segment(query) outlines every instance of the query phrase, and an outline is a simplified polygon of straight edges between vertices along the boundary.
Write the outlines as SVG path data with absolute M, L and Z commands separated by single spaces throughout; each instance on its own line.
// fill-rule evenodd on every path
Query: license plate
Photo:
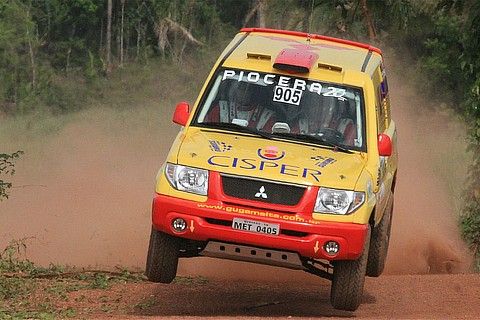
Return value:
M 263 222 L 238 218 L 233 219 L 232 227 L 233 229 L 251 232 L 255 233 L 259 233 L 271 235 L 278 235 L 280 230 L 279 224 L 274 224 Z

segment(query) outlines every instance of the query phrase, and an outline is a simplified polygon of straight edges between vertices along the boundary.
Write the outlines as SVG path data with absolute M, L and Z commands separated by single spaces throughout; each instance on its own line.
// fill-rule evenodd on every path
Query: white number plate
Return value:
M 274 87 L 274 92 L 273 101 L 281 102 L 295 105 L 299 106 L 301 98 L 302 94 L 302 90 L 285 87 L 279 86 Z
M 233 229 L 246 231 L 255 233 L 259 233 L 271 235 L 278 235 L 280 230 L 279 224 L 274 224 L 257 221 L 249 220 L 238 218 L 233 219 L 232 227 Z

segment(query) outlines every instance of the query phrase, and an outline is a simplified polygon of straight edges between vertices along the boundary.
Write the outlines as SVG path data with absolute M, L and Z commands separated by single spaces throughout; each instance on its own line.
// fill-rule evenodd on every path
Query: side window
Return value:
M 385 128 L 389 128 L 391 118 L 390 109 L 389 91 L 388 82 L 385 70 L 383 63 L 381 63 L 380 66 L 381 82 L 379 87 L 381 100 L 380 99 L 381 109 L 381 114 L 382 112 Z
M 377 121 L 378 129 L 379 133 L 384 132 L 386 127 L 385 125 L 386 123 L 385 118 L 386 120 L 385 114 L 385 110 L 383 102 L 384 101 L 382 92 L 381 83 L 376 89 L 376 101 L 375 105 L 377 114 Z
M 384 117 L 385 115 L 385 126 L 387 127 L 389 126 L 391 117 L 390 110 L 389 91 L 387 78 L 384 71 L 383 73 L 383 80 L 380 86 L 381 87 L 382 103 L 381 101 Z

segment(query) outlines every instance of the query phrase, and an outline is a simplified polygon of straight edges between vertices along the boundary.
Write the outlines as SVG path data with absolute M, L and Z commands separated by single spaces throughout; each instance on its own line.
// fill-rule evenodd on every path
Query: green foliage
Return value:
M 154 296 L 151 296 L 144 299 L 140 302 L 135 305 L 135 308 L 138 309 L 143 310 L 147 310 L 156 304 L 157 302 Z
M 35 26 L 31 16 L 30 8 L 24 5 L 21 1 L 7 0 L 0 0 L 0 99 L 2 100 L 5 110 L 11 108 L 24 98 L 35 95 L 35 88 L 37 80 L 35 77 L 36 67 L 32 61 L 30 54 L 38 49 L 39 42 L 34 33 Z
M 480 261 L 479 257 L 480 247 L 480 202 L 480 198 L 474 196 L 470 196 L 466 198 L 466 203 L 463 214 L 461 218 L 460 224 L 465 240 L 470 244 L 473 251 L 477 257 L 476 262 L 476 266 L 480 271 Z
M 9 114 L 27 113 L 34 111 L 42 111 L 63 112 L 74 111 L 87 104 L 84 98 L 90 94 L 78 94 L 76 90 L 72 90 L 64 83 L 75 82 L 77 88 L 86 91 L 95 90 L 101 80 L 106 74 L 106 1 L 83 0 L 75 1 L 47 0 L 0 0 L 0 111 Z M 185 58 L 200 47 L 216 47 L 233 31 L 229 17 L 225 15 L 220 16 L 219 10 L 232 10 L 226 3 L 214 1 L 171 0 L 136 0 L 128 1 L 114 0 L 112 18 L 112 52 L 114 69 L 123 67 L 127 64 L 138 63 L 146 65 L 153 59 L 171 59 L 176 62 L 183 62 Z M 200 42 L 196 43 L 189 40 L 188 34 Z M 243 2 L 244 11 L 249 3 Z
M 465 7 L 467 14 L 465 21 L 463 44 L 465 50 L 461 57 L 462 58 L 461 67 L 465 74 L 465 94 L 466 98 L 465 107 L 465 117 L 469 126 L 468 130 L 469 134 L 469 150 L 474 154 L 474 158 L 469 170 L 468 185 L 467 196 L 465 200 L 465 207 L 461 222 L 464 237 L 471 246 L 476 256 L 477 265 L 477 269 L 480 270 L 480 51 L 480 3 L 472 0 L 471 4 L 467 3 Z
M 419 64 L 426 77 L 429 89 L 434 90 L 436 98 L 448 99 L 458 113 L 463 115 L 468 127 L 468 151 L 473 154 L 473 160 L 469 168 L 464 200 L 465 204 L 460 221 L 463 236 L 470 245 L 477 258 L 477 267 L 480 271 L 480 163 L 479 159 L 480 151 L 480 1 L 437 1 L 436 10 L 431 16 L 429 26 L 424 32 L 425 38 L 422 49 L 416 51 L 419 56 Z
M 368 2 L 375 18 L 377 30 L 386 34 L 383 39 L 395 43 L 400 47 L 408 48 L 409 57 L 413 58 L 422 79 L 418 86 L 422 92 L 430 92 L 430 96 L 439 102 L 446 101 L 459 115 L 463 116 L 468 126 L 468 150 L 473 156 L 473 161 L 469 168 L 469 172 L 465 192 L 463 214 L 460 218 L 460 224 L 464 238 L 470 245 L 477 258 L 477 266 L 480 271 L 480 137 L 480 2 L 475 0 L 454 1 L 450 0 L 411 1 L 401 0 L 388 0 L 382 3 L 372 0 Z
M 462 24 L 461 17 L 448 15 L 441 11 L 433 15 L 433 29 L 431 33 L 424 43 L 425 51 L 419 61 L 420 66 L 425 78 L 429 80 L 428 84 L 432 92 L 432 96 L 444 98 L 454 102 L 453 107 L 462 108 L 462 100 L 457 97 L 463 97 L 465 92 L 465 80 L 464 73 L 458 61 L 463 52 L 462 39 Z
M 0 202 L 4 199 L 8 198 L 8 190 L 12 187 L 12 183 L 2 179 L 2 175 L 11 175 L 15 174 L 15 167 L 14 169 L 15 162 L 20 156 L 24 151 L 18 151 L 11 154 L 0 153 Z
M 0 319 L 11 320 L 31 319 L 48 320 L 52 320 L 56 319 L 54 309 L 50 312 L 23 311 L 13 312 L 5 310 L 0 309 Z

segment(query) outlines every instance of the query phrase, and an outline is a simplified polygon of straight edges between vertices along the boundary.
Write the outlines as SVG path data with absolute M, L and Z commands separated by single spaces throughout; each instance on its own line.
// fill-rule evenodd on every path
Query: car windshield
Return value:
M 364 111 L 362 93 L 360 89 L 346 86 L 290 76 L 252 71 L 225 68 L 218 71 L 211 81 L 203 97 L 192 124 L 206 127 L 227 128 L 223 124 L 234 124 L 227 127 L 235 132 L 235 127 L 239 128 L 244 127 L 247 132 L 267 134 L 274 138 L 278 137 L 309 142 L 313 141 L 312 137 L 318 137 L 322 141 L 349 149 L 365 151 L 364 124 Z

